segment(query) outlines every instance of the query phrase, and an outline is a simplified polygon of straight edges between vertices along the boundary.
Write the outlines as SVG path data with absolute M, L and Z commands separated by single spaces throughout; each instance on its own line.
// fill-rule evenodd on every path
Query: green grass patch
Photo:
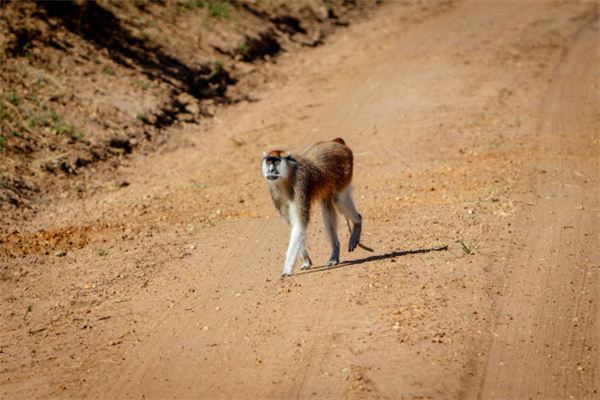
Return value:
M 74 126 L 70 123 L 58 112 L 52 108 L 42 99 L 36 91 L 37 86 L 43 85 L 43 79 L 38 79 L 36 83 L 29 87 L 34 91 L 28 94 L 15 87 L 11 88 L 4 93 L 0 94 L 0 131 L 2 134 L 2 148 L 5 149 L 8 141 L 26 137 L 35 138 L 35 135 L 46 135 L 50 133 L 56 135 L 65 135 L 70 138 L 76 135 Z
M 190 10 L 199 9 L 207 9 L 209 16 L 214 17 L 221 18 L 225 18 L 229 17 L 231 10 L 231 5 L 229 1 L 220 0 L 185 0 L 181 5 L 186 9 Z
M 208 11 L 210 16 L 215 17 L 221 17 L 225 18 L 229 16 L 231 9 L 231 5 L 226 1 L 210 1 L 208 4 Z
M 73 126 L 65 121 L 62 116 L 53 110 L 46 110 L 31 116 L 26 120 L 26 126 L 30 129 L 34 129 L 40 127 L 47 127 L 52 133 L 60 135 L 69 135 L 73 133 Z
M 204 8 L 206 5 L 206 1 L 204 0 L 186 0 L 183 4 L 184 7 L 188 9 L 195 9 Z
M 136 118 L 141 121 L 146 122 L 148 121 L 146 116 L 143 112 L 139 112 L 136 114 Z
M 60 114 L 53 110 L 46 110 L 29 117 L 26 122 L 28 128 L 33 129 L 40 127 L 48 128 L 51 132 L 57 135 L 70 135 L 73 131 L 73 126 L 64 120 L 64 118 Z

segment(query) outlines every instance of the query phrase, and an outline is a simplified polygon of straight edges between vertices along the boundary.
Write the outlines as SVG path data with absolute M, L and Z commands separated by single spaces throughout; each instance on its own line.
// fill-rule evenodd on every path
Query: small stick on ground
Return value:
M 23 320 L 25 320 L 27 316 L 32 310 L 32 305 L 30 305 L 32 304 L 28 305 L 26 311 L 23 316 Z
M 375 251 L 371 248 L 367 246 L 362 244 L 363 243 L 359 243 L 358 246 L 365 250 L 370 252 L 374 252 Z M 350 223 L 348 218 L 346 218 L 347 226 L 350 234 L 352 231 L 352 227 L 351 229 Z

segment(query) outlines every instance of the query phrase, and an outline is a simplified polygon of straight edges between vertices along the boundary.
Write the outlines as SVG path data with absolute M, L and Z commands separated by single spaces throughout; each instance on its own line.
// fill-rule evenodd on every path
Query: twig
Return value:
M 34 335 L 32 334 L 36 334 L 43 331 L 47 329 L 46 327 L 41 327 L 43 328 L 40 328 L 32 330 L 30 328 L 29 333 L 29 334 Z
M 472 252 L 471 248 L 470 248 L 461 240 L 456 240 L 456 243 L 459 243 L 462 247 L 463 251 L 467 254 L 471 254 Z
M 27 316 L 32 310 L 32 305 L 28 305 L 27 309 L 26 310 L 26 311 L 23 316 L 23 320 L 25 320 Z
M 372 248 L 368 247 L 367 246 L 360 243 L 358 243 L 358 247 L 360 247 L 365 250 L 370 252 L 374 252 L 374 250 Z M 351 232 L 352 234 L 352 229 L 350 225 L 349 219 L 347 218 L 346 217 L 347 226 L 350 234 Z

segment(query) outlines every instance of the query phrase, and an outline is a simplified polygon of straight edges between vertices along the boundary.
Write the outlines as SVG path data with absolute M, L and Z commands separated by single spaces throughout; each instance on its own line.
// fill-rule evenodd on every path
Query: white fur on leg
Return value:
M 336 196 L 335 200 L 335 204 L 339 211 L 344 215 L 354 224 L 361 223 L 362 219 L 355 206 L 352 197 L 352 187 L 348 186 Z
M 293 226 L 291 232 L 290 239 L 286 255 L 286 259 L 284 265 L 282 276 L 289 276 L 292 274 L 295 262 L 297 258 L 299 249 L 299 245 L 300 231 L 298 226 Z
M 290 203 L 289 211 L 291 228 L 291 233 L 282 276 L 290 276 L 293 271 L 295 263 L 301 250 L 305 248 L 306 236 L 306 227 L 300 223 L 294 203 Z

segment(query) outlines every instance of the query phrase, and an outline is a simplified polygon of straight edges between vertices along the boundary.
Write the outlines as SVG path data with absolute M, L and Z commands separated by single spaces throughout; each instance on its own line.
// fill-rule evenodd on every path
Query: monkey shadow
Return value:
M 407 255 L 428 253 L 432 252 L 447 251 L 449 246 L 447 245 L 436 247 L 408 250 L 396 251 L 378 255 L 374 255 L 358 259 L 345 261 L 338 264 L 338 265 L 330 267 L 325 266 L 313 267 L 311 269 L 299 272 L 295 275 L 300 275 L 330 271 L 335 269 L 377 261 L 399 257 Z

